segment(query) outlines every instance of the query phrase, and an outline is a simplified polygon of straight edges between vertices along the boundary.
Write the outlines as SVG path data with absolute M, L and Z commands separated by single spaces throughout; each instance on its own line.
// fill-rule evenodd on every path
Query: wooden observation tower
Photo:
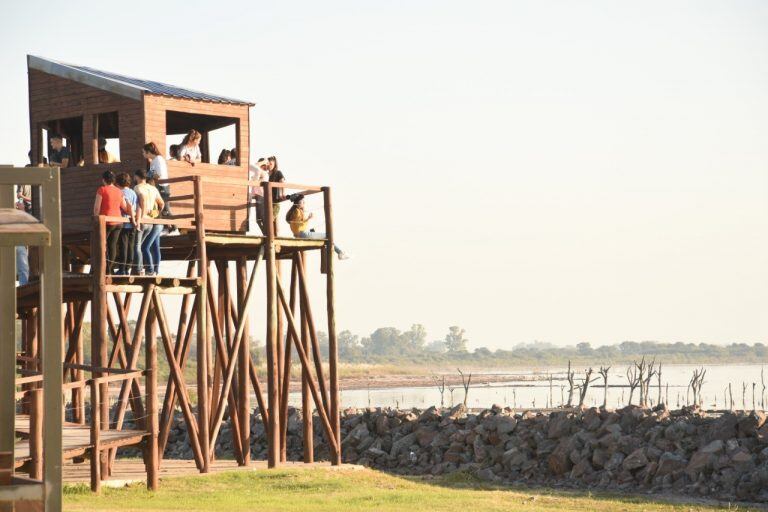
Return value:
M 143 448 L 149 488 L 155 488 L 176 407 L 182 412 L 197 467 L 207 473 L 223 422 L 229 420 L 235 457 L 240 465 L 249 464 L 252 394 L 263 419 L 268 440 L 268 463 L 271 468 L 286 460 L 287 417 L 293 352 L 298 355 L 301 371 L 302 411 L 315 411 L 314 419 L 321 422 L 334 465 L 341 463 L 336 333 L 334 306 L 334 271 L 331 190 L 325 186 L 249 182 L 249 102 L 28 56 L 30 131 L 33 166 L 43 162 L 51 134 L 62 134 L 71 153 L 70 166 L 60 170 L 63 268 L 63 369 L 67 408 L 64 424 L 64 459 L 90 459 L 92 488 L 109 475 L 119 448 L 136 444 Z M 170 186 L 172 215 L 154 222 L 177 226 L 182 235 L 161 237 L 162 260 L 187 263 L 183 275 L 136 276 L 112 275 L 105 254 L 106 223 L 123 219 L 92 216 L 93 199 L 103 171 L 128 172 L 147 168 L 140 149 L 149 140 L 165 151 L 173 138 L 194 128 L 201 133 L 202 164 L 193 165 L 168 160 L 169 178 L 160 182 Z M 318 194 L 322 198 L 327 240 L 309 240 L 278 236 L 272 210 L 273 192 L 276 188 L 308 195 Z M 23 351 L 17 358 L 17 384 L 31 393 L 37 384 L 29 377 L 40 373 L 38 326 L 40 321 L 39 283 L 34 281 L 17 289 L 17 310 L 22 322 Z M 329 352 L 321 354 L 312 306 L 316 301 L 309 289 L 307 260 L 312 252 L 319 253 L 325 286 L 322 308 L 326 307 Z M 237 165 L 218 165 L 210 159 L 217 129 L 234 130 Z M 262 375 L 253 358 L 249 335 L 251 325 L 264 322 L 267 369 Z M 264 230 L 256 235 L 247 230 L 254 211 L 253 187 L 263 189 Z M 118 144 L 120 163 L 98 163 L 99 139 Z M 304 462 L 313 461 L 312 414 L 303 416 Z M 89 304 L 91 326 L 90 359 L 83 327 Z M 166 381 L 158 376 L 158 358 L 166 358 L 170 374 Z M 17 467 L 29 467 L 30 458 L 16 460 Z M 132 411 L 132 427 L 127 428 L 127 410 Z M 24 403 L 34 423 L 35 409 Z M 251 313 L 263 307 L 264 317 Z M 196 375 L 194 384 L 184 375 Z

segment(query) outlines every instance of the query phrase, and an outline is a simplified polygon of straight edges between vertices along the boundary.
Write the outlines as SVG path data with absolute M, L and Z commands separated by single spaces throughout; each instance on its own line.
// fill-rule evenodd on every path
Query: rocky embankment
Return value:
M 709 415 L 696 409 L 670 411 L 662 406 L 652 410 L 630 407 L 614 411 L 597 409 L 566 410 L 543 414 L 532 412 L 518 413 L 496 406 L 478 413 L 468 413 L 461 405 L 449 410 L 350 409 L 344 412 L 342 420 L 343 461 L 404 474 L 444 474 L 459 471 L 471 472 L 482 480 L 499 483 L 516 482 L 567 487 L 638 492 L 665 492 L 711 497 L 725 500 L 768 501 L 768 424 L 762 412 Z M 179 415 L 172 430 L 165 457 L 192 458 L 185 426 Z M 300 411 L 292 409 L 289 417 L 288 459 L 299 460 L 302 455 Z M 257 415 L 252 422 L 252 453 L 255 458 L 266 458 L 265 430 Z M 217 454 L 225 456 L 232 454 L 229 428 L 226 424 L 217 444 Z M 328 453 L 317 418 L 314 423 L 317 459 L 327 458 Z

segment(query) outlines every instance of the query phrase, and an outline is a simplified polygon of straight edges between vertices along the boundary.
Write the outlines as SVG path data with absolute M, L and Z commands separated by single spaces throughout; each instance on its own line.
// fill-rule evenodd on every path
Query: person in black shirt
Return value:
M 285 178 L 283 174 L 279 169 L 277 160 L 275 156 L 268 157 L 268 163 L 269 181 L 279 183 L 285 182 Z M 277 220 L 280 210 L 280 202 L 285 200 L 284 189 L 280 188 L 273 188 L 272 190 L 273 198 L 272 196 L 273 206 L 273 219 Z
M 50 145 L 52 149 L 49 154 L 49 165 L 53 167 L 59 167 L 64 168 L 68 167 L 70 159 L 70 153 L 68 148 L 63 145 L 63 140 L 61 135 L 56 134 L 51 137 Z

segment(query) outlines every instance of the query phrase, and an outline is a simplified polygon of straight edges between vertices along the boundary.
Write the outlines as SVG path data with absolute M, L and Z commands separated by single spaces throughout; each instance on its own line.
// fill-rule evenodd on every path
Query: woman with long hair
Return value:
M 227 149 L 222 149 L 222 150 L 219 155 L 218 160 L 218 164 L 221 165 L 229 165 L 228 162 L 230 161 L 231 155 L 231 151 Z
M 160 212 L 164 206 L 164 202 L 154 185 L 147 182 L 145 172 L 139 169 L 134 174 L 137 184 L 134 189 L 138 197 L 137 220 L 141 230 L 136 239 L 137 243 L 136 264 L 141 276 L 145 273 L 155 276 L 159 270 L 160 258 L 159 240 L 163 225 L 157 224 L 141 224 L 143 219 L 154 219 L 159 217 Z
M 278 183 L 285 182 L 285 178 L 281 170 L 279 170 L 276 156 L 269 156 L 267 159 L 267 167 L 269 174 L 269 181 Z M 273 217 L 275 224 L 275 235 L 277 235 L 277 221 L 280 210 L 280 202 L 285 200 L 284 189 L 282 188 L 273 188 L 272 191 L 273 213 Z
M 149 169 L 147 173 L 147 178 L 158 180 L 164 180 L 169 178 L 167 163 L 154 142 L 149 142 L 142 147 L 142 156 L 149 162 Z M 169 207 L 170 189 L 169 184 L 158 184 L 157 188 L 164 202 L 164 207 L 162 211 L 162 216 L 168 216 L 172 214 Z
M 193 129 L 186 134 L 181 143 L 179 150 L 179 159 L 188 163 L 194 166 L 197 163 L 201 162 L 201 151 L 199 145 L 202 138 L 201 134 L 197 130 Z

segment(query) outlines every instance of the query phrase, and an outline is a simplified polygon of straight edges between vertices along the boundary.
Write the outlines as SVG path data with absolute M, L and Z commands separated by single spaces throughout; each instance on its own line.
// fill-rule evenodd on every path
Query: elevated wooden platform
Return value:
M 94 446 L 91 442 L 89 426 L 70 423 L 64 423 L 62 427 L 62 455 L 65 460 L 91 455 L 87 452 Z M 105 430 L 100 432 L 100 443 L 102 449 L 108 449 L 139 444 L 148 433 L 146 431 L 126 430 L 119 431 L 115 430 Z M 17 435 L 23 439 L 15 444 L 15 465 L 18 469 L 31 459 L 30 443 L 28 439 L 30 431 L 30 415 L 17 415 L 15 422 Z
M 221 259 L 245 257 L 249 259 L 255 259 L 259 248 L 265 244 L 267 238 L 262 236 L 232 233 L 211 233 L 207 232 L 205 236 L 207 254 L 210 259 Z M 176 236 L 161 236 L 161 252 L 163 261 L 183 261 L 194 257 L 197 240 L 197 235 L 193 230 Z M 275 237 L 276 259 L 290 260 L 297 251 L 319 250 L 324 247 L 325 240 L 301 239 L 289 237 Z M 72 255 L 84 264 L 89 264 L 91 248 L 90 232 L 66 235 L 62 242 Z

